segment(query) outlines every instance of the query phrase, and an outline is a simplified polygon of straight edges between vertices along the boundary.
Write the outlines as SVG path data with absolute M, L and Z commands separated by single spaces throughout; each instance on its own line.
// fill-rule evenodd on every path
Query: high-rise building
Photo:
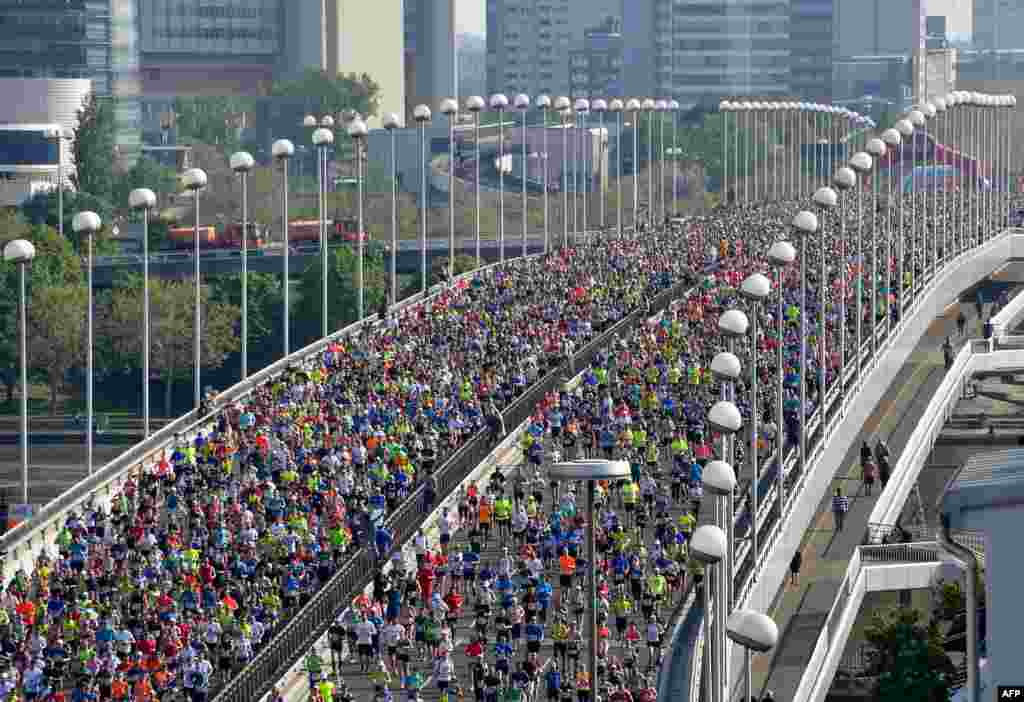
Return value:
M 593 26 L 595 18 L 607 16 L 621 17 L 624 3 L 627 8 L 634 0 L 513 0 L 487 0 L 487 88 L 490 93 L 501 92 L 511 95 L 515 93 L 561 95 L 569 94 L 570 86 L 569 69 L 571 52 L 583 43 L 585 31 Z
M 836 42 L 836 56 L 846 59 L 854 57 L 896 55 L 909 55 L 925 47 L 926 26 L 926 15 L 923 10 L 923 0 L 835 0 L 834 11 L 834 22 Z
M 93 82 L 93 90 L 99 95 L 110 95 L 113 82 L 113 61 L 111 39 L 111 0 L 0 0 L 0 77 L 43 78 L 87 78 Z
M 684 108 L 700 104 L 714 105 L 724 98 L 735 95 L 785 95 L 789 93 L 790 54 L 789 45 L 790 6 L 786 0 L 728 0 L 724 3 L 692 0 L 639 0 L 624 3 L 623 23 L 625 82 L 631 94 L 655 97 L 675 97 Z
M 599 27 L 586 31 L 582 46 L 570 52 L 570 96 L 574 98 L 581 97 L 623 97 L 623 43 L 621 31 L 621 23 L 618 19 L 610 17 Z
M 447 97 L 459 98 L 458 68 L 455 39 L 455 0 L 405 0 L 404 23 L 406 74 L 406 116 L 408 120 L 415 105 L 422 103 L 436 110 L 441 100 Z
M 1024 6 L 1017 0 L 973 0 L 973 43 L 976 50 L 1001 50 L 1024 49 Z
M 832 98 L 833 64 L 834 58 L 833 23 L 833 0 L 790 0 L 789 37 L 790 67 L 789 84 L 793 94 L 807 101 L 830 102 Z

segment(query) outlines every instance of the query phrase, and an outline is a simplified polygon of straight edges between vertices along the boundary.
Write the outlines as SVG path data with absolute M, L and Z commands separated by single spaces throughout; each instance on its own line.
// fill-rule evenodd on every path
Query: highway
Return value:
M 94 283 L 99 288 L 111 287 L 123 273 L 142 273 L 143 259 L 142 255 L 120 255 L 94 258 Z M 191 252 L 162 252 L 149 255 L 150 275 L 162 278 L 188 278 L 194 274 L 194 261 Z M 201 272 L 205 275 L 220 275 L 240 272 L 242 262 L 241 251 L 231 250 L 205 251 L 201 256 Z M 282 249 L 251 250 L 248 255 L 248 267 L 251 272 L 278 273 L 283 270 Z M 414 239 L 399 240 L 396 264 L 398 273 L 414 273 L 420 271 L 421 261 L 419 241 Z M 289 262 L 292 272 L 298 276 L 311 263 L 320 259 L 320 249 L 318 244 L 292 248 Z M 449 240 L 436 238 L 428 240 L 428 269 L 435 258 L 448 258 Z M 505 251 L 508 258 L 519 256 L 522 250 L 521 234 L 508 232 L 506 236 Z M 499 259 L 499 246 L 497 240 L 489 239 L 481 241 L 481 256 L 488 263 Z M 475 239 L 463 238 L 456 241 L 456 254 L 475 256 Z M 543 236 L 528 236 L 528 253 L 540 253 L 543 249 Z M 561 233 L 551 233 L 551 242 L 560 241 Z M 369 242 L 377 246 L 382 242 Z

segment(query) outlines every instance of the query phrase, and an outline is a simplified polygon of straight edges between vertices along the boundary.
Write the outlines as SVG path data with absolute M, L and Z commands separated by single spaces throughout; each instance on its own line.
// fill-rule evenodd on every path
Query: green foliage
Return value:
M 64 191 L 63 196 L 63 209 L 64 235 L 72 244 L 76 251 L 83 252 L 82 239 L 75 234 L 72 225 L 75 214 L 81 211 L 94 211 L 99 215 L 103 226 L 102 230 L 96 235 L 94 252 L 98 255 L 109 255 L 117 253 L 117 244 L 109 237 L 114 214 L 114 208 L 110 201 L 98 197 L 88 192 Z M 57 231 L 60 218 L 58 197 L 56 193 L 43 192 L 36 195 L 21 205 L 21 211 L 28 222 L 34 225 L 45 225 Z
M 942 637 L 936 622 L 924 623 L 919 611 L 907 609 L 898 609 L 887 612 L 876 613 L 865 631 L 866 640 L 877 652 L 871 673 L 877 676 L 875 699 L 881 702 L 947 702 L 949 694 L 949 687 L 955 668 L 942 646 Z
M 280 278 L 276 274 L 248 272 L 247 298 L 249 343 L 269 337 L 279 329 L 283 302 L 283 289 Z M 211 276 L 208 280 L 211 303 L 231 305 L 240 309 L 242 304 L 242 274 L 235 274 Z M 239 322 L 238 332 L 240 335 L 241 327 Z
M 226 152 L 236 150 L 240 144 L 239 137 L 241 120 L 239 116 L 252 110 L 253 103 L 251 99 L 234 96 L 217 96 L 215 97 L 177 97 L 174 102 L 175 123 L 178 134 L 184 139 L 219 146 Z
M 177 188 L 177 176 L 174 169 L 164 166 L 154 159 L 143 155 L 124 177 L 119 179 L 115 186 L 115 202 L 120 207 L 126 207 L 131 190 L 137 187 L 147 187 L 157 195 L 157 208 L 167 204 Z M 156 216 L 156 209 L 149 216 L 148 235 L 150 249 L 157 249 L 165 242 L 168 224 Z M 140 211 L 131 211 L 130 215 L 131 221 L 141 222 L 145 215 Z
M 358 261 L 357 248 L 353 246 L 343 246 L 331 250 L 328 262 L 328 329 L 332 331 L 340 329 L 355 321 L 357 317 L 357 277 Z M 322 317 L 321 308 L 322 290 L 321 262 L 317 260 L 311 263 L 302 275 L 300 285 L 300 300 L 292 314 L 293 319 L 301 320 L 308 334 L 313 329 L 318 338 Z M 370 314 L 376 311 L 384 301 L 389 287 L 382 248 L 375 246 L 366 246 L 364 254 L 364 313 Z
M 305 109 L 309 112 L 321 115 L 327 114 L 339 115 L 349 110 L 353 110 L 365 116 L 376 115 L 379 108 L 379 97 L 380 87 L 368 74 L 358 75 L 354 73 L 342 74 L 333 77 L 327 72 L 312 68 L 307 68 L 301 77 L 292 80 L 276 81 L 271 86 L 270 93 L 271 97 L 300 98 L 305 102 Z M 301 123 L 303 115 L 297 115 L 297 124 Z
M 110 201 L 114 193 L 114 175 L 112 166 L 114 162 L 116 129 L 115 113 L 113 101 L 109 98 L 101 98 L 91 92 L 83 101 L 82 107 L 78 112 L 78 121 L 72 146 L 76 172 L 71 178 L 76 190 L 92 194 L 103 200 Z

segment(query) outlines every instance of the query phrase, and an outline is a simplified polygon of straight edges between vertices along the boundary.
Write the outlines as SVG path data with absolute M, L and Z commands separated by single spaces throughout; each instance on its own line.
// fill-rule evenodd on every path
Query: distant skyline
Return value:
M 932 15 L 943 15 L 947 17 L 947 26 L 950 33 L 961 35 L 969 35 L 973 32 L 972 21 L 973 0 L 926 0 L 927 14 Z M 486 31 L 486 0 L 456 0 L 456 23 L 458 32 L 484 35 Z
M 456 0 L 456 31 L 460 33 L 467 33 L 484 35 L 486 31 L 486 0 Z

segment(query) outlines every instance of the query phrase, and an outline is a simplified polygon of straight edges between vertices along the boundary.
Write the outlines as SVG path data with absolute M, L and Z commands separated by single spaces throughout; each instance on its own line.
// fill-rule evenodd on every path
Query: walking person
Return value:
M 837 487 L 832 500 L 832 511 L 834 516 L 835 530 L 837 533 L 842 531 L 846 515 L 849 510 L 849 499 L 843 495 L 841 488 Z
M 943 343 L 942 348 L 944 359 L 944 366 L 947 371 L 952 367 L 954 360 L 953 348 L 949 337 L 947 337 Z
M 961 308 L 956 321 L 959 336 L 964 336 L 965 332 L 966 322 L 966 318 Z
M 869 459 L 869 461 L 862 465 L 862 478 L 866 496 L 871 497 L 873 486 L 877 477 L 877 469 L 875 463 Z
M 798 548 L 792 557 L 789 570 L 790 574 L 789 582 L 793 587 L 798 586 L 800 570 L 802 566 L 802 551 Z

